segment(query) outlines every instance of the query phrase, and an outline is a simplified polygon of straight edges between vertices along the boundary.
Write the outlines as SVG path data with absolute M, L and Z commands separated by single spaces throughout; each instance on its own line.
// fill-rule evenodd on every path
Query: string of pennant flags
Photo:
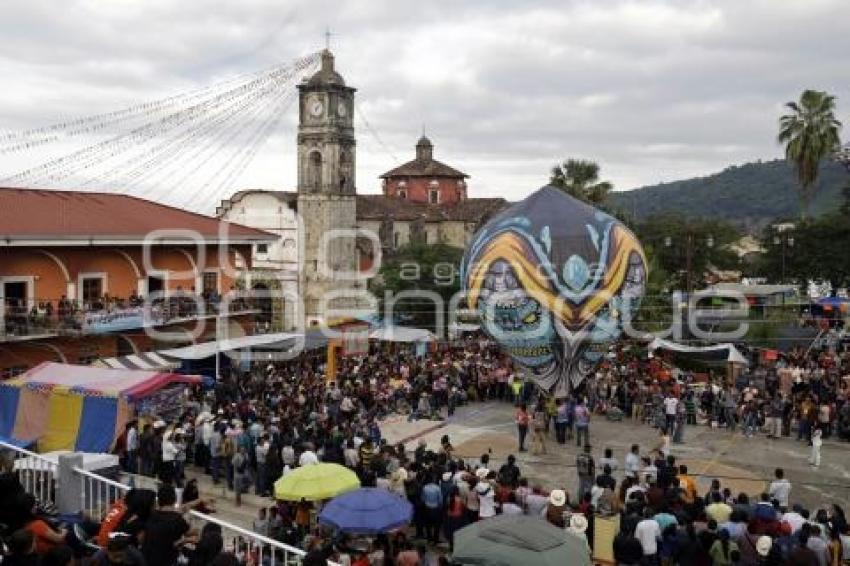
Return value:
M 280 121 L 284 111 L 296 98 L 295 82 L 318 67 L 319 54 L 315 53 L 257 72 L 244 74 L 209 86 L 111 112 L 95 114 L 24 131 L 0 133 L 0 156 L 38 150 L 38 156 L 55 146 L 54 156 L 0 179 L 0 186 L 18 186 L 125 192 L 141 196 L 164 190 L 153 180 L 166 178 L 169 188 L 160 200 L 179 201 L 189 207 L 198 208 L 227 191 L 239 178 Z M 66 154 L 69 141 L 77 137 L 86 139 L 88 145 Z
M 189 128 L 172 138 L 167 138 L 141 153 L 135 155 L 123 163 L 121 167 L 110 170 L 101 175 L 92 177 L 83 183 L 83 187 L 104 184 L 118 177 L 127 181 L 126 186 L 130 188 L 142 179 L 158 172 L 167 163 L 178 160 L 181 156 L 180 148 L 194 148 L 192 153 L 201 150 L 207 145 L 199 146 L 206 138 L 211 144 L 215 136 L 226 132 L 231 124 L 239 118 L 243 118 L 246 111 L 256 110 L 258 103 L 281 88 L 285 84 L 281 81 L 244 96 L 233 99 L 226 104 L 219 105 L 211 112 L 208 120 L 193 128 Z M 186 155 L 187 161 L 191 161 L 190 155 Z

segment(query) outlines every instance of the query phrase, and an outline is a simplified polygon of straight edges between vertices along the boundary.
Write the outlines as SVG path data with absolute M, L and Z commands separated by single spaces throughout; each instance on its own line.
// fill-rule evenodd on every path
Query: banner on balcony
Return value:
M 86 313 L 83 320 L 82 330 L 87 333 L 106 333 L 155 326 L 164 324 L 165 319 L 160 309 L 153 309 L 141 307 L 134 307 L 130 308 L 118 309 L 109 311 Z

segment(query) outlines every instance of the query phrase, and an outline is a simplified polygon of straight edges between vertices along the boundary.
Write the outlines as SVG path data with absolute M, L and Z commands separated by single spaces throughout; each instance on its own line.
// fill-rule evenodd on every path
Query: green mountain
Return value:
M 633 190 L 612 193 L 609 198 L 614 207 L 640 219 L 659 213 L 679 213 L 687 216 L 723 218 L 748 230 L 755 230 L 776 219 L 794 219 L 800 216 L 800 203 L 794 168 L 783 159 L 729 167 L 721 172 L 707 176 L 642 187 Z M 821 167 L 816 194 L 811 206 L 811 214 L 818 215 L 833 210 L 841 203 L 841 189 L 850 182 L 850 175 L 839 163 L 825 162 Z

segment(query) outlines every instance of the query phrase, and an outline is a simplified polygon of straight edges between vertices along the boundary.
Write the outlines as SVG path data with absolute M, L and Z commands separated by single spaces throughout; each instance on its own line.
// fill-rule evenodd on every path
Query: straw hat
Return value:
M 551 504 L 558 507 L 566 505 L 566 495 L 564 491 L 559 489 L 554 489 L 550 494 L 549 500 Z
M 576 533 L 583 533 L 587 530 L 588 526 L 588 520 L 583 514 L 577 513 L 570 516 L 570 521 L 569 530 L 570 530 Z
M 402 482 L 408 480 L 408 474 L 406 469 L 402 467 L 395 470 L 391 475 L 391 480 L 398 482 Z
M 764 535 L 757 540 L 756 546 L 756 550 L 759 556 L 768 556 L 771 550 L 773 543 L 771 537 Z

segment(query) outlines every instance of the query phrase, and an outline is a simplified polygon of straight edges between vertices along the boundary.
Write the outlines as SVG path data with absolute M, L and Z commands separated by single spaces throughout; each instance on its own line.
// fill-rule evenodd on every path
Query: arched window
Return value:
M 351 154 L 347 151 L 342 151 L 340 155 L 340 192 L 345 192 L 351 188 L 353 167 Z
M 407 199 L 407 190 L 405 189 L 398 189 L 397 192 L 398 197 L 401 199 Z
M 307 174 L 308 186 L 315 190 L 319 190 L 322 185 L 322 156 L 320 152 L 316 151 L 312 151 L 309 155 L 308 160 L 308 169 Z

